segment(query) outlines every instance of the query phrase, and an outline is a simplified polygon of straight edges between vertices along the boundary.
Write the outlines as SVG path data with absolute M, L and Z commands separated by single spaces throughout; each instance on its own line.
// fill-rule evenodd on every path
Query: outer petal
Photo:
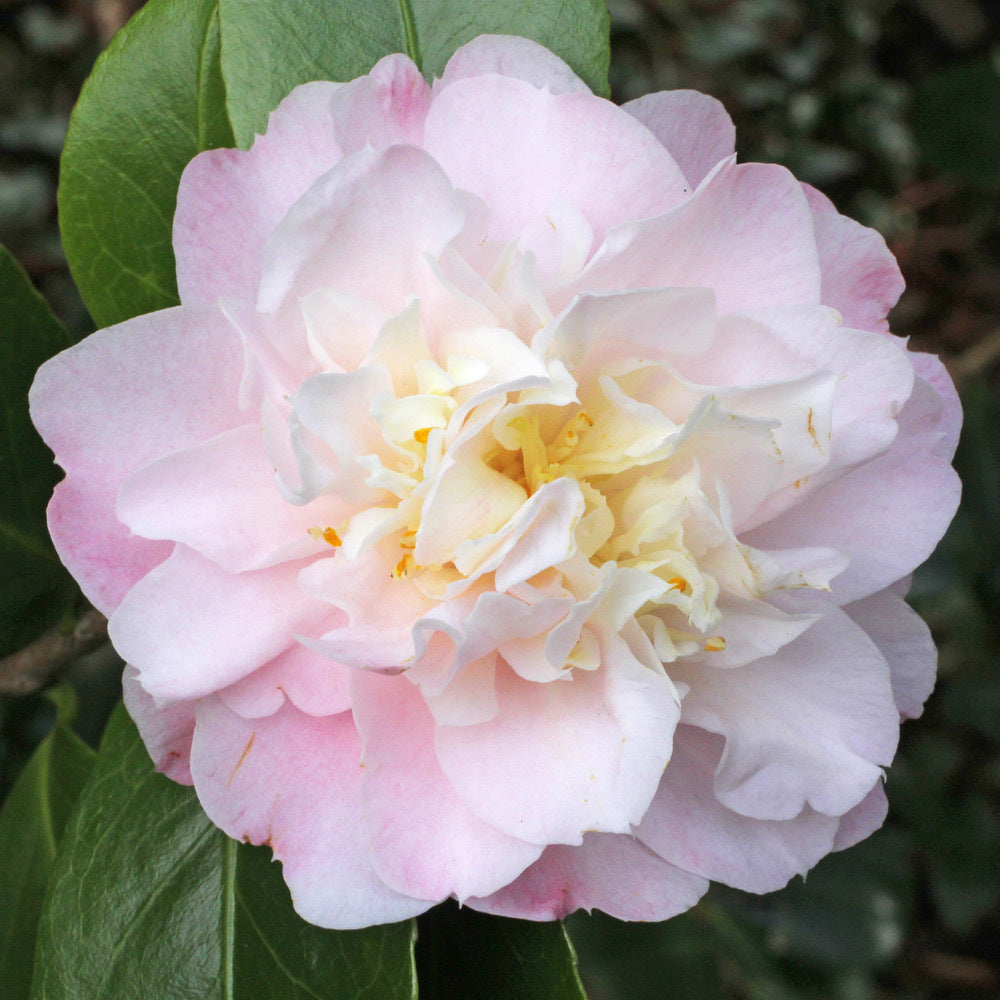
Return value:
M 258 306 L 264 312 L 278 311 L 285 303 L 298 316 L 298 299 L 319 288 L 345 291 L 380 305 L 394 315 L 403 309 L 413 289 L 419 286 L 425 265 L 424 254 L 435 258 L 461 230 L 467 214 L 450 180 L 429 155 L 414 146 L 395 146 L 379 153 L 367 150 L 355 154 L 321 178 L 295 204 L 271 236 L 266 246 Z
M 109 633 L 118 652 L 139 670 L 143 687 L 156 697 L 173 699 L 198 698 L 236 681 L 292 646 L 294 633 L 307 628 L 330 613 L 327 607 L 309 598 L 297 585 L 298 562 L 242 574 L 229 574 L 180 544 L 171 556 L 133 587 L 109 622 Z
M 217 698 L 200 702 L 192 753 L 192 772 L 200 801 L 211 819 L 229 835 L 237 839 L 269 844 L 283 865 L 283 875 L 291 891 L 294 907 L 304 919 L 319 926 L 346 929 L 402 920 L 424 911 L 431 904 L 395 893 L 381 882 L 371 866 L 360 804 L 360 742 L 349 713 L 320 719 L 302 714 L 287 703 L 275 716 L 249 721 L 227 710 Z
M 841 818 L 833 846 L 834 851 L 846 849 L 865 839 L 883 825 L 888 812 L 888 803 L 881 778 L 876 783 L 866 797 Z
M 326 544 L 310 538 L 308 528 L 338 519 L 326 503 L 298 507 L 285 500 L 278 489 L 271 466 L 266 455 L 259 426 L 248 424 L 217 436 L 204 443 L 171 454 L 144 467 L 124 483 L 117 505 L 117 514 L 128 527 L 141 536 L 179 541 L 232 572 L 259 568 L 322 551 Z
M 841 821 L 806 808 L 796 817 L 785 821 L 752 819 L 724 807 L 713 792 L 713 780 L 725 743 L 720 737 L 684 724 L 677 729 L 673 756 L 654 799 L 635 835 L 656 853 L 681 868 L 740 889 L 760 893 L 773 891 L 785 885 L 793 875 L 803 874 L 830 850 Z
M 735 152 L 735 127 L 721 102 L 711 96 L 692 90 L 675 90 L 649 94 L 624 104 L 622 108 L 643 123 L 660 141 L 680 167 L 693 190 L 698 186 L 715 165 Z
M 618 637 L 602 639 L 602 667 L 594 672 L 576 671 L 570 680 L 545 683 L 526 682 L 509 669 L 498 670 L 496 681 L 500 712 L 496 718 L 479 725 L 438 728 L 437 748 L 443 771 L 472 811 L 494 826 L 518 838 L 538 843 L 580 843 L 584 831 L 628 832 L 644 813 L 670 754 L 672 733 L 678 712 L 670 680 L 639 663 Z
M 611 231 L 602 247 L 567 293 L 661 286 L 714 288 L 719 314 L 792 304 L 818 304 L 820 299 L 820 273 L 811 213 L 799 183 L 783 168 L 774 165 L 726 163 L 704 181 L 696 193 L 680 207 L 655 218 L 626 223 Z
M 332 104 L 343 84 L 313 81 L 296 88 L 271 114 L 265 134 L 256 138 L 251 150 L 220 149 L 203 152 L 193 159 L 182 174 L 174 223 L 173 239 L 180 296 L 184 304 L 211 303 L 224 295 L 253 301 L 259 279 L 262 251 L 271 232 L 293 204 L 322 173 L 328 171 L 342 155 L 333 133 Z
M 829 484 L 742 538 L 755 547 L 827 546 L 841 550 L 851 558 L 851 566 L 832 584 L 839 603 L 851 602 L 881 590 L 912 571 L 930 555 L 954 515 L 960 496 L 960 481 L 949 463 L 944 442 L 953 433 L 941 398 L 929 384 L 918 379 L 912 395 L 898 418 L 899 432 L 889 452 Z
M 912 610 L 900 596 L 891 590 L 885 590 L 845 607 L 845 611 L 872 639 L 885 657 L 889 665 L 894 699 L 901 715 L 905 718 L 916 718 L 922 714 L 924 703 L 934 688 L 937 660 L 937 653 L 928 627 L 916 612 Z
M 369 145 L 375 149 L 383 149 L 395 144 L 422 145 L 423 125 L 430 102 L 430 89 L 412 60 L 400 53 L 383 57 L 374 67 L 370 74 L 343 85 L 332 103 L 334 133 L 345 156 Z
M 847 326 L 881 333 L 888 330 L 887 312 L 897 303 L 905 284 L 895 258 L 878 232 L 838 213 L 827 198 L 807 185 L 803 185 L 814 213 L 813 218 L 822 274 L 822 302 L 839 310 Z
M 672 665 L 672 677 L 691 686 L 683 702 L 683 721 L 726 736 L 726 745 L 714 782 L 717 798 L 730 809 L 757 819 L 790 820 L 807 807 L 839 817 L 864 797 L 894 755 L 898 734 L 898 714 L 892 698 L 886 661 L 863 632 L 841 611 L 832 608 L 824 618 L 773 656 L 738 669 L 714 669 L 709 666 Z
M 386 884 L 407 895 L 437 901 L 454 894 L 460 902 L 470 896 L 487 895 L 512 881 L 541 854 L 543 848 L 501 833 L 473 815 L 457 795 L 442 772 L 434 751 L 434 722 L 420 694 L 405 676 L 385 677 L 356 670 L 352 687 L 355 720 L 362 740 L 362 802 L 371 839 L 370 846 L 373 866 Z
M 123 676 L 123 698 L 126 708 L 136 724 L 157 770 L 178 783 L 190 786 L 193 782 L 190 769 L 191 747 L 195 724 L 196 702 L 187 700 L 161 704 L 145 691 L 139 681 L 135 667 L 126 666 Z
M 30 394 L 32 420 L 68 474 L 49 508 L 49 526 L 61 559 L 80 584 L 86 596 L 101 611 L 110 615 L 131 586 L 170 553 L 170 546 L 131 538 L 114 515 L 115 497 L 124 479 L 143 464 L 200 442 L 246 421 L 236 405 L 242 369 L 242 350 L 236 334 L 220 313 L 211 309 L 176 308 L 146 315 L 96 333 L 41 366 Z
M 560 919 L 577 909 L 599 909 L 620 919 L 655 921 L 665 920 L 691 908 L 708 888 L 708 881 L 667 863 L 629 835 L 587 833 L 580 846 L 550 845 L 538 861 L 513 883 L 485 899 L 470 899 L 465 903 L 474 909 L 507 917 L 537 920 Z
M 589 88 L 569 67 L 565 62 L 541 45 L 524 37 L 501 35 L 481 35 L 459 48 L 450 58 L 440 79 L 435 82 L 435 93 L 453 82 L 471 77 L 493 74 L 519 79 L 552 93 L 590 93 Z
M 676 164 L 648 131 L 614 105 L 588 94 L 552 94 L 515 79 L 490 75 L 456 81 L 437 94 L 426 121 L 425 140 L 427 150 L 440 162 L 455 186 L 472 192 L 484 200 L 493 213 L 489 232 L 490 240 L 506 242 L 516 237 L 559 198 L 580 209 L 599 237 L 612 225 L 669 210 L 686 198 L 690 190 Z

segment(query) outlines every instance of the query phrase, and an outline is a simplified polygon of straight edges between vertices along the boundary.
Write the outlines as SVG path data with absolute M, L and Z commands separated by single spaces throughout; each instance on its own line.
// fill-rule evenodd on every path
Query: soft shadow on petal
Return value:
M 748 818 L 723 806 L 713 792 L 713 778 L 725 744 L 723 738 L 688 725 L 680 725 L 675 734 L 674 753 L 652 803 L 635 835 L 663 858 L 684 869 L 737 888 L 759 893 L 773 891 L 785 885 L 793 876 L 805 873 L 829 852 L 841 821 L 808 808 L 790 820 L 765 820 Z
M 807 807 L 838 817 L 863 798 L 895 753 L 900 718 L 891 694 L 888 665 L 871 640 L 841 610 L 831 607 L 823 618 L 773 656 L 737 669 L 714 669 L 707 665 L 672 664 L 671 675 L 692 688 L 683 699 L 683 721 L 726 737 L 726 746 L 714 781 L 715 793 L 724 806 L 756 819 L 791 820 Z
M 696 903 L 708 888 L 708 881 L 663 860 L 637 840 L 627 835 L 587 833 L 579 846 L 554 845 L 547 848 L 541 858 L 513 883 L 487 898 L 466 900 L 466 906 L 500 916 L 537 920 L 560 919 L 577 909 L 598 909 L 622 920 L 663 921 L 686 911 Z
M 352 685 L 354 715 L 362 741 L 362 803 L 369 833 L 372 864 L 386 884 L 410 896 L 437 901 L 453 895 L 461 902 L 469 896 L 487 895 L 512 881 L 542 853 L 542 845 L 529 844 L 496 830 L 470 812 L 444 776 L 434 751 L 434 721 L 421 695 L 405 676 L 387 677 L 356 670 Z

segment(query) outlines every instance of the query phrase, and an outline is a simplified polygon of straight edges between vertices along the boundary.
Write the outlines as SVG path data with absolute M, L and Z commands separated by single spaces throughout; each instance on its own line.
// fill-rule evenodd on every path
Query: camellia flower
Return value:
M 712 879 L 756 892 L 773 890 L 884 820 L 883 770 L 895 753 L 900 717 L 917 715 L 933 683 L 934 653 L 926 628 L 902 600 L 911 570 L 929 554 L 954 512 L 959 487 L 949 464 L 961 415 L 943 366 L 887 333 L 886 315 L 903 285 L 886 244 L 778 166 L 735 163 L 733 127 L 717 100 L 687 90 L 653 94 L 619 108 L 596 96 L 555 56 L 525 39 L 484 36 L 459 50 L 431 86 L 405 56 L 390 56 L 350 84 L 315 82 L 292 91 L 249 151 L 215 150 L 196 156 L 182 177 L 173 232 L 181 305 L 100 331 L 43 366 L 32 391 L 33 417 L 66 472 L 48 511 L 54 541 L 126 659 L 125 700 L 159 769 L 194 787 L 210 818 L 234 838 L 272 845 L 301 915 L 322 926 L 352 927 L 407 918 L 448 897 L 492 913 L 547 920 L 584 906 L 635 919 L 663 919 L 692 906 Z

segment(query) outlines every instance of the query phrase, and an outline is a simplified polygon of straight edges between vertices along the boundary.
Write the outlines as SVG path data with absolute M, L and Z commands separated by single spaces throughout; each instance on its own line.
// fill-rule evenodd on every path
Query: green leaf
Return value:
M 414 17 L 423 73 L 428 76 L 440 75 L 452 53 L 459 47 L 480 34 L 513 34 L 533 39 L 562 57 L 595 93 L 606 96 L 610 93 L 608 85 L 609 47 L 609 19 L 605 0 L 548 0 L 541 2 L 513 4 L 506 0 L 480 0 L 476 4 L 464 0 L 413 0 Z
M 520 34 L 540 42 L 564 58 L 597 93 L 608 94 L 609 26 L 607 10 L 602 0 L 534 0 L 529 4 L 514 5 L 501 0 L 368 0 L 291 0 L 277 5 L 256 0 L 219 0 L 222 38 L 222 70 L 226 85 L 228 111 L 238 144 L 245 148 L 265 129 L 268 115 L 296 85 L 318 79 L 345 81 L 366 73 L 380 57 L 397 51 L 409 54 L 428 77 L 439 74 L 455 48 L 482 33 Z
M 561 922 L 542 923 L 495 917 L 446 903 L 418 918 L 418 939 L 417 958 L 421 1000 L 447 1000 L 452 997 L 476 1000 L 587 1000 L 578 974 L 575 951 Z
M 238 845 L 215 828 L 205 816 L 193 791 L 156 774 L 132 722 L 120 705 L 107 728 L 96 766 L 71 819 L 58 856 L 42 921 L 32 1000 L 133 1000 L 140 997 L 215 998 L 219 1000 L 409 1000 L 415 996 L 412 922 L 347 932 L 326 931 L 305 923 L 295 914 L 277 866 L 267 861 L 268 850 Z
M 59 211 L 65 252 L 84 300 L 98 326 L 107 326 L 139 314 L 177 304 L 177 294 L 171 238 L 173 217 L 180 174 L 194 155 L 205 149 L 233 144 L 232 131 L 226 116 L 219 53 L 217 0 L 151 0 L 116 36 L 96 64 L 73 113 L 63 153 L 59 194 Z
M 68 335 L 11 254 L 0 246 L 0 404 L 0 655 L 4 655 L 36 636 L 49 622 L 45 613 L 51 594 L 66 578 L 48 538 L 45 522 L 45 509 L 59 474 L 50 454 L 30 422 L 27 395 L 36 370 L 41 363 L 71 343 Z
M 93 764 L 94 753 L 60 720 L 38 747 L 12 789 L 0 814 L 0 842 L 3 846 L 4 859 L 0 869 L 0 994 L 7 1000 L 27 1000 L 31 986 L 35 945 L 43 900 L 57 848 L 72 806 L 81 792 Z

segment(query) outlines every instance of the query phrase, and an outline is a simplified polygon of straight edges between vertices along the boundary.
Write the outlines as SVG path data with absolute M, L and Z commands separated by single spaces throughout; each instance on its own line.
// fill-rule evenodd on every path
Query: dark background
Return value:
M 662 925 L 625 925 L 599 915 L 569 920 L 591 1000 L 992 1000 L 1000 997 L 1000 664 L 996 616 L 1000 598 L 1000 4 L 985 0 L 666 0 L 612 0 L 612 81 L 616 101 L 656 90 L 688 86 L 721 98 L 736 122 L 740 159 L 778 161 L 829 195 L 842 211 L 882 231 L 900 262 L 909 287 L 892 316 L 893 331 L 944 357 L 961 390 L 967 418 L 957 463 L 966 485 L 962 509 L 933 559 L 916 575 L 911 600 L 932 626 L 940 648 L 940 682 L 923 719 L 905 725 L 902 749 L 887 779 L 892 811 L 884 829 L 846 854 L 829 857 L 807 878 L 772 896 L 754 897 L 717 888 L 691 913 Z M 59 153 L 74 98 L 97 53 L 138 4 L 135 0 L 0 0 L 0 235 L 76 337 L 92 329 L 60 251 L 55 203 Z M 53 709 L 42 695 L 0 699 L 0 795 L 51 724 Z M 117 696 L 118 665 L 105 649 L 74 665 L 69 676 L 82 695 L 78 729 L 93 742 Z

